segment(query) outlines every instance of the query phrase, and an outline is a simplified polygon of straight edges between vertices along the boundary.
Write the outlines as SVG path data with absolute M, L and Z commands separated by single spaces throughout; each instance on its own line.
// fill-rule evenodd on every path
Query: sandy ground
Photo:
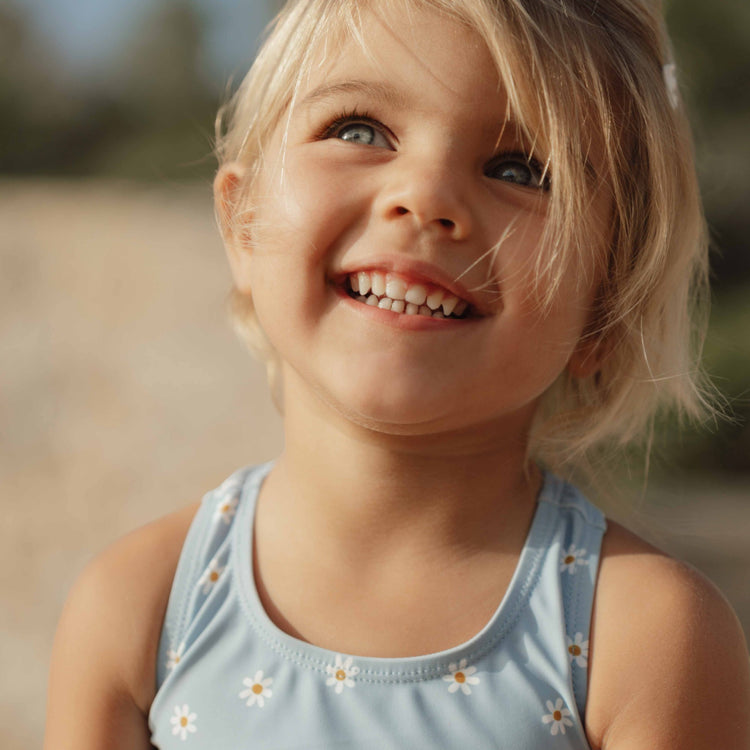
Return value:
M 194 501 L 241 465 L 271 458 L 281 449 L 281 428 L 267 395 L 264 372 L 240 346 L 226 323 L 225 300 L 230 281 L 212 214 L 209 186 L 151 188 L 122 184 L 0 183 L 0 422 L 0 481 L 2 488 L 0 579 L 4 598 L 0 614 L 0 746 L 7 750 L 29 750 L 41 744 L 48 660 L 55 623 L 68 588 L 85 561 L 117 537 L 158 516 Z
M 115 538 L 155 517 L 193 501 L 239 466 L 273 457 L 281 448 L 281 426 L 269 400 L 263 369 L 244 352 L 227 325 L 223 306 L 230 281 L 213 219 L 208 185 L 146 187 L 121 183 L 0 182 L 0 482 L 3 508 L 0 525 L 0 582 L 4 594 L 0 617 L 0 745 L 6 750 L 30 750 L 41 745 L 48 661 L 55 624 L 68 588 L 85 562 Z M 749 487 L 683 484 L 679 480 L 641 513 L 662 545 L 689 559 L 713 577 L 733 603 L 750 632 L 749 550 L 750 516 Z

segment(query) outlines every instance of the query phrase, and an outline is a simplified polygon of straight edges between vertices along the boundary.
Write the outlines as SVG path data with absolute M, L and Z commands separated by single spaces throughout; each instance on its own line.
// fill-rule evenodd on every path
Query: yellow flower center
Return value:
M 212 571 L 209 576 L 211 581 L 215 583 L 219 578 L 219 573 L 215 571 Z
M 562 715 L 561 711 L 557 710 L 553 712 L 553 717 L 554 721 L 558 722 L 562 719 Z
M 572 555 L 567 555 L 564 560 L 565 564 L 569 565 L 575 562 L 576 558 Z
M 569 652 L 574 656 L 580 656 L 582 652 L 580 646 L 574 644 L 569 647 Z
M 221 510 L 225 513 L 229 512 L 231 508 L 230 504 L 227 503 L 222 506 Z
M 254 694 L 259 695 L 263 692 L 263 686 L 257 683 L 252 686 L 252 691 Z
M 182 727 L 186 727 L 188 724 L 188 719 L 186 716 L 182 716 L 180 719 L 180 724 Z
M 466 681 L 466 677 L 464 673 L 460 671 L 459 671 L 455 673 L 454 677 L 455 681 L 459 683 L 463 683 Z
M 337 680 L 341 681 L 345 680 L 347 675 L 345 671 L 340 669 L 336 672 L 335 676 Z

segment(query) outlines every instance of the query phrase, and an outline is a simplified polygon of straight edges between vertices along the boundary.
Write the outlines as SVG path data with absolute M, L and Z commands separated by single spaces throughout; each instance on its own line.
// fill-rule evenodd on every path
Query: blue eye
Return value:
M 385 133 L 386 128 L 377 121 L 362 115 L 353 114 L 340 117 L 329 126 L 321 136 L 325 139 L 334 138 L 355 144 L 392 149 L 392 145 Z
M 485 172 L 486 176 L 502 181 L 521 186 L 539 190 L 548 191 L 550 186 L 549 173 L 536 160 L 520 153 L 502 154 L 490 163 Z
M 377 136 L 375 129 L 371 126 L 361 123 L 353 123 L 344 127 L 339 130 L 336 137 L 346 141 L 365 144 L 366 145 L 373 145 Z
M 348 142 L 383 148 L 392 148 L 390 143 L 379 129 L 372 125 L 361 122 L 351 122 L 341 127 L 334 133 L 335 137 Z

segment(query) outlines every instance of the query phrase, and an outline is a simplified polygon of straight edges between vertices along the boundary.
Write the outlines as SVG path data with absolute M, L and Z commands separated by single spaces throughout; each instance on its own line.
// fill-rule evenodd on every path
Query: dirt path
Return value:
M 281 446 L 280 426 L 267 397 L 264 371 L 242 350 L 225 321 L 224 302 L 230 281 L 213 218 L 209 186 L 145 188 L 128 184 L 0 182 L 0 338 L 2 349 L 0 375 L 0 480 L 3 504 L 0 573 L 4 601 L 0 615 L 0 745 L 6 750 L 29 750 L 41 744 L 47 665 L 54 627 L 68 587 L 86 560 L 124 532 L 196 499 L 240 465 L 273 457 Z

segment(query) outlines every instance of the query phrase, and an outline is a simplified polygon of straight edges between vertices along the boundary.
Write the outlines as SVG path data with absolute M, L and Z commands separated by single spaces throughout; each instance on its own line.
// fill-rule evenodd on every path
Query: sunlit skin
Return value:
M 228 249 L 237 287 L 252 294 L 258 318 L 282 363 L 286 448 L 261 492 L 257 522 L 259 587 L 276 622 L 293 634 L 352 653 L 421 653 L 451 646 L 479 631 L 499 603 L 529 525 L 540 480 L 539 471 L 526 463 L 526 436 L 539 399 L 579 352 L 595 289 L 595 254 L 604 252 L 609 203 L 605 190 L 593 198 L 594 226 L 589 267 L 569 269 L 549 309 L 538 302 L 545 285 L 533 275 L 550 198 L 545 153 L 532 153 L 506 118 L 506 101 L 488 50 L 473 33 L 429 12 L 418 12 L 413 26 L 403 27 L 387 16 L 365 18 L 370 57 L 351 40 L 331 62 L 314 68 L 266 149 L 262 173 L 251 190 L 250 247 L 236 236 Z M 446 286 L 471 303 L 472 316 L 460 321 L 413 318 L 356 303 L 343 289 L 347 275 L 361 270 L 397 272 L 402 278 Z M 391 592 L 348 610 L 349 632 L 322 632 L 315 624 L 315 570 L 328 582 L 334 569 L 339 592 L 369 581 L 369 591 Z M 452 594 L 456 615 L 455 632 L 430 633 L 426 613 Z M 242 165 L 228 165 L 216 182 L 227 204 L 244 176 Z M 392 626 L 374 634 L 372 610 L 401 602 Z M 302 576 L 291 571 L 297 553 L 310 559 Z M 469 582 L 462 575 L 469 558 L 476 567 Z M 429 579 L 438 558 L 442 577 Z M 284 588 L 292 575 L 298 585 Z
M 368 58 L 353 40 L 330 65 L 315 69 L 288 117 L 288 129 L 278 129 L 268 149 L 262 177 L 253 192 L 252 253 L 234 267 L 240 287 L 251 289 L 259 320 L 288 371 L 285 401 L 290 406 L 298 386 L 314 391 L 337 415 L 385 434 L 431 435 L 480 430 L 523 438 L 538 399 L 567 365 L 587 322 L 594 286 L 592 269 L 570 269 L 550 310 L 541 311 L 533 274 L 550 195 L 544 188 L 517 184 L 506 178 L 500 168 L 527 155 L 544 165 L 546 154 L 531 154 L 512 126 L 504 128 L 506 105 L 489 52 L 470 33 L 430 15 L 401 33 L 370 17 L 366 35 L 375 59 Z M 400 270 L 408 279 L 454 280 L 480 308 L 484 317 L 419 326 L 416 320 L 365 308 L 336 293 L 344 274 L 362 269 Z M 344 113 L 367 114 L 360 122 L 372 144 L 342 139 L 352 131 L 326 131 Z M 593 211 L 600 214 L 603 234 L 609 204 L 603 192 Z M 487 254 L 510 227 L 509 235 L 494 256 Z M 602 238 L 592 237 L 592 254 L 604 251 Z M 472 51 L 460 57 L 449 52 L 456 47 Z

